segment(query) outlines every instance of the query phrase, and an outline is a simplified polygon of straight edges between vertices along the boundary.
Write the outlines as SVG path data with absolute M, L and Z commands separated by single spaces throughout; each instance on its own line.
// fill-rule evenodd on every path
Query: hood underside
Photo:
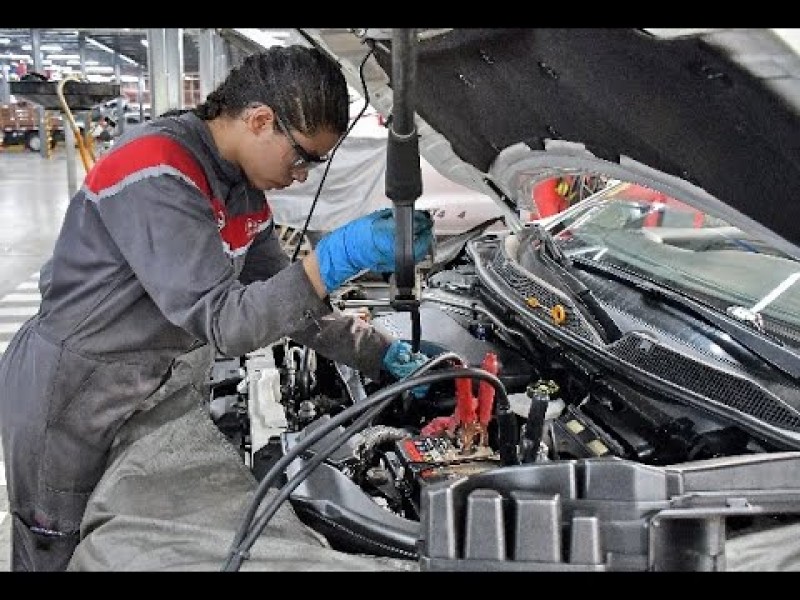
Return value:
M 449 143 L 454 154 L 510 193 L 497 169 L 498 157 L 507 149 L 521 145 L 535 155 L 554 143 L 577 143 L 603 165 L 637 164 L 684 184 L 682 198 L 691 202 L 691 189 L 700 200 L 709 195 L 731 222 L 754 229 L 798 257 L 800 208 L 791 193 L 800 189 L 800 60 L 791 47 L 769 29 L 705 30 L 684 35 L 625 28 L 588 29 L 492 29 L 419 30 L 411 101 L 418 116 Z M 375 59 L 392 87 L 392 39 L 387 30 L 366 30 L 383 32 L 383 39 L 374 39 Z M 547 160 L 536 163 L 546 175 Z

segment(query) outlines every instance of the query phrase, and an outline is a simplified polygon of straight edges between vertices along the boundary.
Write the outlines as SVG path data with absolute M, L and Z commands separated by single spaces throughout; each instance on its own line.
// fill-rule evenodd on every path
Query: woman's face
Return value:
M 291 128 L 285 118 L 266 105 L 262 105 L 246 109 L 241 118 L 244 124 L 244 133 L 238 141 L 237 161 L 251 184 L 258 189 L 263 190 L 284 189 L 296 181 L 302 182 L 306 180 L 309 168 L 323 168 L 318 161 L 332 150 L 339 138 L 338 134 L 329 130 L 321 130 L 311 137 Z

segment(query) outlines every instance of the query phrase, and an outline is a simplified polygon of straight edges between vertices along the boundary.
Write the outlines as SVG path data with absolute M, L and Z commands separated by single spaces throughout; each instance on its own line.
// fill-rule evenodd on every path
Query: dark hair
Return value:
M 232 69 L 226 78 L 204 101 L 192 110 L 202 120 L 210 120 L 220 115 L 235 116 L 253 103 L 262 103 L 271 107 L 293 128 L 307 135 L 313 135 L 323 129 L 330 129 L 340 135 L 345 132 L 349 119 L 349 98 L 346 81 L 338 63 L 320 50 L 299 45 L 273 46 L 261 52 L 249 55 L 240 66 Z

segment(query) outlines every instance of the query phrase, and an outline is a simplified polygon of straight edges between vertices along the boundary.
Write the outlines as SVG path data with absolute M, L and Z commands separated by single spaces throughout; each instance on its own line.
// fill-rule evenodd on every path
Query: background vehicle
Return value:
M 41 147 L 41 139 L 39 133 L 39 124 L 38 113 L 34 105 L 25 101 L 6 104 L 0 106 L 0 128 L 3 132 L 2 145 L 7 146 L 23 145 L 27 149 L 37 153 Z M 46 117 L 49 129 L 48 136 L 53 147 L 56 143 L 64 141 L 64 126 L 60 115 L 51 113 Z
M 105 122 L 112 130 L 116 129 L 122 114 L 125 125 L 134 125 L 151 118 L 150 113 L 149 106 L 142 107 L 137 103 L 129 102 L 121 98 L 116 98 L 93 108 L 89 114 L 92 123 L 98 123 Z

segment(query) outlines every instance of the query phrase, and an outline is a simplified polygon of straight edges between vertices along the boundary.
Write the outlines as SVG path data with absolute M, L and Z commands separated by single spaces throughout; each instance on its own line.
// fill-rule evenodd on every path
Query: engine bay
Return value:
M 696 569 L 716 565 L 726 536 L 796 518 L 784 499 L 757 511 L 747 504 L 732 512 L 727 495 L 749 476 L 776 493 L 784 487 L 756 473 L 753 458 L 797 449 L 800 422 L 775 392 L 798 389 L 762 365 L 759 379 L 752 377 L 754 360 L 731 341 L 714 355 L 706 350 L 720 338 L 708 324 L 663 302 L 646 301 L 643 293 L 586 270 L 579 275 L 596 293 L 613 328 L 576 300 L 535 252 L 538 242 L 525 232 L 476 235 L 447 266 L 424 274 L 419 312 L 422 335 L 419 349 L 431 358 L 427 374 L 441 372 L 422 398 L 415 397 L 409 384 L 377 405 L 366 401 L 399 385 L 389 379 L 375 381 L 288 339 L 240 360 L 219 360 L 212 374 L 210 408 L 216 424 L 239 449 L 243 459 L 259 480 L 282 459 L 296 452 L 282 479 L 295 482 L 288 497 L 300 518 L 343 551 L 425 561 L 429 568 L 474 568 L 475 560 L 491 559 L 492 568 L 646 569 L 655 567 Z M 349 284 L 332 302 L 339 309 L 369 320 L 402 339 L 410 339 L 412 324 L 407 313 L 393 311 L 386 300 L 388 284 L 372 279 Z M 706 552 L 653 553 L 646 523 L 673 506 L 691 507 L 700 496 L 708 519 L 664 518 L 679 536 L 686 527 L 705 544 Z M 689 474 L 705 469 L 732 473 L 720 483 L 712 479 L 689 494 Z M 489 373 L 484 379 L 458 375 L 458 370 Z M 520 523 L 544 528 L 524 537 Z M 516 523 L 514 534 L 500 535 L 511 519 Z M 497 516 L 510 501 L 513 518 Z M 726 521 L 713 545 L 706 538 Z M 783 468 L 800 469 L 795 456 Z

